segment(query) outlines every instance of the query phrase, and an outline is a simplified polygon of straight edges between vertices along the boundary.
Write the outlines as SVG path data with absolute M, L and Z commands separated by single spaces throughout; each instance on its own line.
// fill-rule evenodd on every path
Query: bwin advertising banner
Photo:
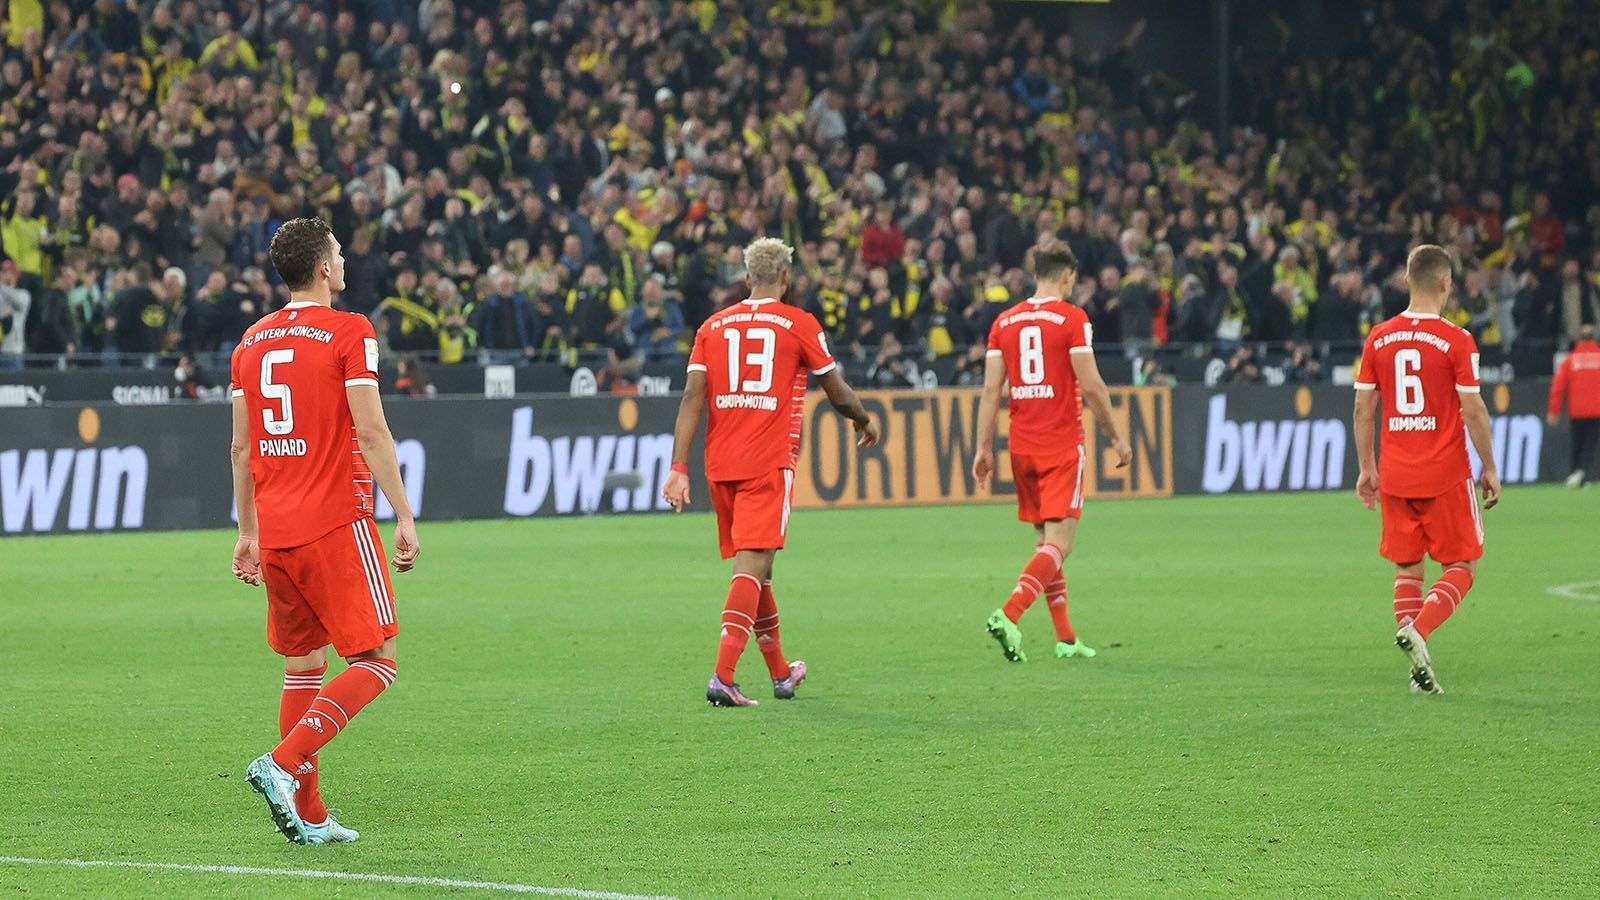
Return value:
M 389 401 L 387 410 L 410 500 L 422 520 L 649 513 L 668 509 L 659 492 L 669 471 L 677 398 L 596 396 L 519 400 L 455 399 Z M 230 527 L 233 517 L 229 463 L 230 409 L 221 403 L 150 406 L 54 405 L 0 410 L 0 535 Z M 1085 422 L 1085 493 L 1092 498 L 1353 489 L 1356 455 L 1349 423 L 1354 391 L 1334 386 L 1208 388 L 1184 385 L 1173 388 L 1113 388 L 1112 409 L 1135 451 L 1131 467 L 1117 470 L 1108 442 Z M 861 399 L 882 424 L 883 442 L 878 448 L 856 448 L 853 434 L 815 391 L 807 399 L 804 443 L 794 482 L 797 509 L 1010 501 L 1012 494 L 1002 411 L 996 449 L 999 471 L 992 491 L 979 491 L 970 476 L 979 392 L 971 389 L 863 392 Z M 1547 428 L 1542 419 L 1547 380 L 1484 386 L 1502 480 L 1508 485 L 1561 480 L 1566 474 L 1567 427 Z M 699 437 L 689 459 L 697 510 L 707 510 Z M 393 516 L 386 502 L 379 502 L 380 519 Z
M 410 502 L 421 520 L 659 512 L 670 508 L 659 496 L 670 467 L 677 399 L 594 397 L 517 402 L 470 399 L 390 402 L 386 409 Z M 0 411 L 0 535 L 230 527 L 234 520 L 229 458 L 230 408 L 222 403 L 160 407 L 56 406 Z M 690 465 L 695 498 L 704 504 L 706 496 L 698 437 Z M 379 501 L 378 518 L 393 518 L 388 502 Z
M 1182 494 L 1248 493 L 1309 490 L 1353 490 L 1357 472 L 1356 451 L 1351 422 L 1355 394 L 1351 388 L 1322 385 L 1272 388 L 1253 386 L 1213 389 L 1185 385 L 1174 388 L 1174 425 L 1178 434 L 1175 461 L 1175 489 Z M 1492 445 L 1502 481 L 1506 486 L 1563 479 L 1569 427 L 1548 428 L 1542 420 L 1550 382 L 1543 380 L 1483 386 L 1483 395 L 1492 418 Z M 1480 466 L 1469 440 L 1468 450 L 1476 476 Z

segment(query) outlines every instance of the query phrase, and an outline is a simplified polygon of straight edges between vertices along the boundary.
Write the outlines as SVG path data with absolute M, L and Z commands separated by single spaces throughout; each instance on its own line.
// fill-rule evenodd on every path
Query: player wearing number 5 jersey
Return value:
M 781 301 L 789 287 L 792 249 L 777 239 L 763 238 L 751 243 L 744 254 L 750 298 L 716 313 L 698 329 L 689 361 L 687 380 L 676 424 L 672 471 L 662 493 L 677 511 L 689 502 L 688 455 L 704 409 L 709 406 L 705 448 L 705 466 L 723 559 L 733 559 L 734 574 L 724 606 L 716 668 L 707 688 L 707 701 L 716 706 L 756 706 L 735 683 L 735 668 L 752 632 L 764 657 L 777 699 L 789 699 L 808 672 L 804 661 L 788 662 L 781 647 L 778 614 L 772 588 L 772 568 L 776 551 L 785 545 L 808 375 L 816 377 L 834 408 L 852 422 L 863 447 L 877 442 L 877 428 L 839 373 L 819 323 L 808 313 Z
M 345 287 L 341 246 L 320 219 L 292 219 L 281 226 L 270 245 L 271 260 L 292 295 L 290 304 L 263 318 L 245 333 L 232 358 L 233 437 L 232 462 L 239 531 L 232 567 L 236 578 L 267 589 L 267 643 L 286 659 L 279 713 L 280 744 L 247 767 L 247 782 L 266 799 L 276 826 L 290 841 L 303 844 L 353 841 L 360 836 L 329 816 L 319 792 L 319 750 L 347 727 L 350 719 L 394 681 L 397 626 L 392 590 L 373 518 L 376 482 L 396 513 L 396 571 L 411 570 L 419 551 L 415 527 L 378 393 L 378 345 L 371 324 L 362 316 L 331 310 L 332 295 Z M 348 668 L 323 687 L 329 644 L 350 663 Z
M 1132 452 L 1112 419 L 1108 393 L 1093 356 L 1091 324 L 1083 310 L 1069 301 L 1076 280 L 1077 260 L 1066 244 L 1049 244 L 1034 250 L 1035 295 L 1004 312 L 991 328 L 973 475 L 986 486 L 994 472 L 993 443 L 1002 390 L 1009 383 L 1009 449 L 1020 520 L 1034 525 L 1036 552 L 1023 571 L 1008 601 L 988 618 L 987 627 L 1009 661 L 1025 662 L 1018 620 L 1041 595 L 1046 596 L 1058 639 L 1057 657 L 1093 657 L 1095 652 L 1078 640 L 1068 617 L 1063 562 L 1071 552 L 1082 507 L 1085 452 L 1081 409 L 1087 401 L 1102 432 L 1111 439 L 1120 467 L 1128 465 Z
M 1482 463 L 1480 482 L 1485 510 L 1498 503 L 1500 488 L 1492 451 L 1489 415 L 1480 395 L 1477 348 L 1471 334 L 1441 319 L 1440 312 L 1452 286 L 1452 263 L 1445 250 L 1432 244 L 1414 248 L 1406 262 L 1411 304 L 1405 312 L 1371 329 L 1357 370 L 1354 421 L 1359 467 L 1357 493 L 1369 509 L 1382 506 L 1381 555 L 1396 565 L 1393 606 L 1398 631 L 1395 641 L 1409 659 L 1413 693 L 1443 693 L 1432 666 L 1427 643 L 1435 629 L 1453 613 L 1472 586 L 1485 537 L 1463 432 L 1463 422 Z M 1440 580 L 1423 596 L 1425 554 L 1444 566 Z M 1374 465 L 1375 432 L 1380 456 Z

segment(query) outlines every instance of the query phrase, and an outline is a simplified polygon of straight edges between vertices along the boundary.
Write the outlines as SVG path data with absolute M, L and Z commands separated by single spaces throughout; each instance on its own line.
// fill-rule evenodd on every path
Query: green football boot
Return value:
M 1097 652 L 1080 641 L 1073 642 L 1061 641 L 1056 644 L 1055 655 L 1059 658 L 1069 658 L 1073 657 L 1092 658 L 1096 656 Z
M 999 643 L 1006 659 L 1012 662 L 1026 662 L 1026 656 L 1021 647 L 1022 638 L 1019 627 L 1007 618 L 1001 609 L 996 609 L 987 620 L 986 629 Z

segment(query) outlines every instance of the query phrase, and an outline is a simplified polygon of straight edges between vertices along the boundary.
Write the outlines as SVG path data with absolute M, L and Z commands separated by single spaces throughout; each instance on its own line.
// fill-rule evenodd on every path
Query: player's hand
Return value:
M 986 449 L 980 451 L 975 455 L 972 467 L 972 475 L 979 486 L 988 489 L 994 470 L 994 460 L 992 450 Z
M 670 473 L 663 489 L 663 496 L 676 512 L 681 512 L 682 508 L 690 504 L 690 482 L 688 476 L 684 473 L 675 471 Z
M 1376 469 L 1364 469 L 1359 474 L 1356 486 L 1356 491 L 1361 501 L 1371 510 L 1376 509 L 1378 494 L 1378 474 Z
M 1501 485 L 1496 470 L 1486 468 L 1481 475 L 1480 480 L 1483 508 L 1487 510 L 1498 504 L 1501 494 Z
M 394 536 L 395 554 L 391 562 L 397 572 L 404 573 L 413 569 L 420 551 L 420 546 L 414 521 L 397 522 Z
M 1132 451 L 1131 446 L 1125 438 L 1119 437 L 1113 441 L 1113 450 L 1117 454 L 1118 462 L 1116 468 L 1121 469 L 1129 466 L 1132 459 Z
M 874 420 L 869 415 L 865 422 L 854 422 L 853 426 L 858 435 L 857 447 L 871 447 L 877 444 L 879 437 L 879 430 Z
M 258 538 L 241 535 L 236 544 L 232 559 L 232 573 L 238 579 L 253 586 L 260 586 L 262 582 Z
M 1559 415 L 1551 414 L 1546 417 L 1546 424 L 1552 428 L 1556 427 L 1559 423 Z

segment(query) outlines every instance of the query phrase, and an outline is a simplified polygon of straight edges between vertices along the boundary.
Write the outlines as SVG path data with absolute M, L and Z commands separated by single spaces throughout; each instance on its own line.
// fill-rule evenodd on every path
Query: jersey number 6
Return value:
M 1415 374 L 1422 369 L 1422 356 L 1419 350 L 1407 348 L 1397 351 L 1395 358 L 1397 392 L 1396 399 L 1396 407 L 1399 414 L 1407 416 L 1421 414 L 1425 407 L 1424 386 L 1422 379 Z

